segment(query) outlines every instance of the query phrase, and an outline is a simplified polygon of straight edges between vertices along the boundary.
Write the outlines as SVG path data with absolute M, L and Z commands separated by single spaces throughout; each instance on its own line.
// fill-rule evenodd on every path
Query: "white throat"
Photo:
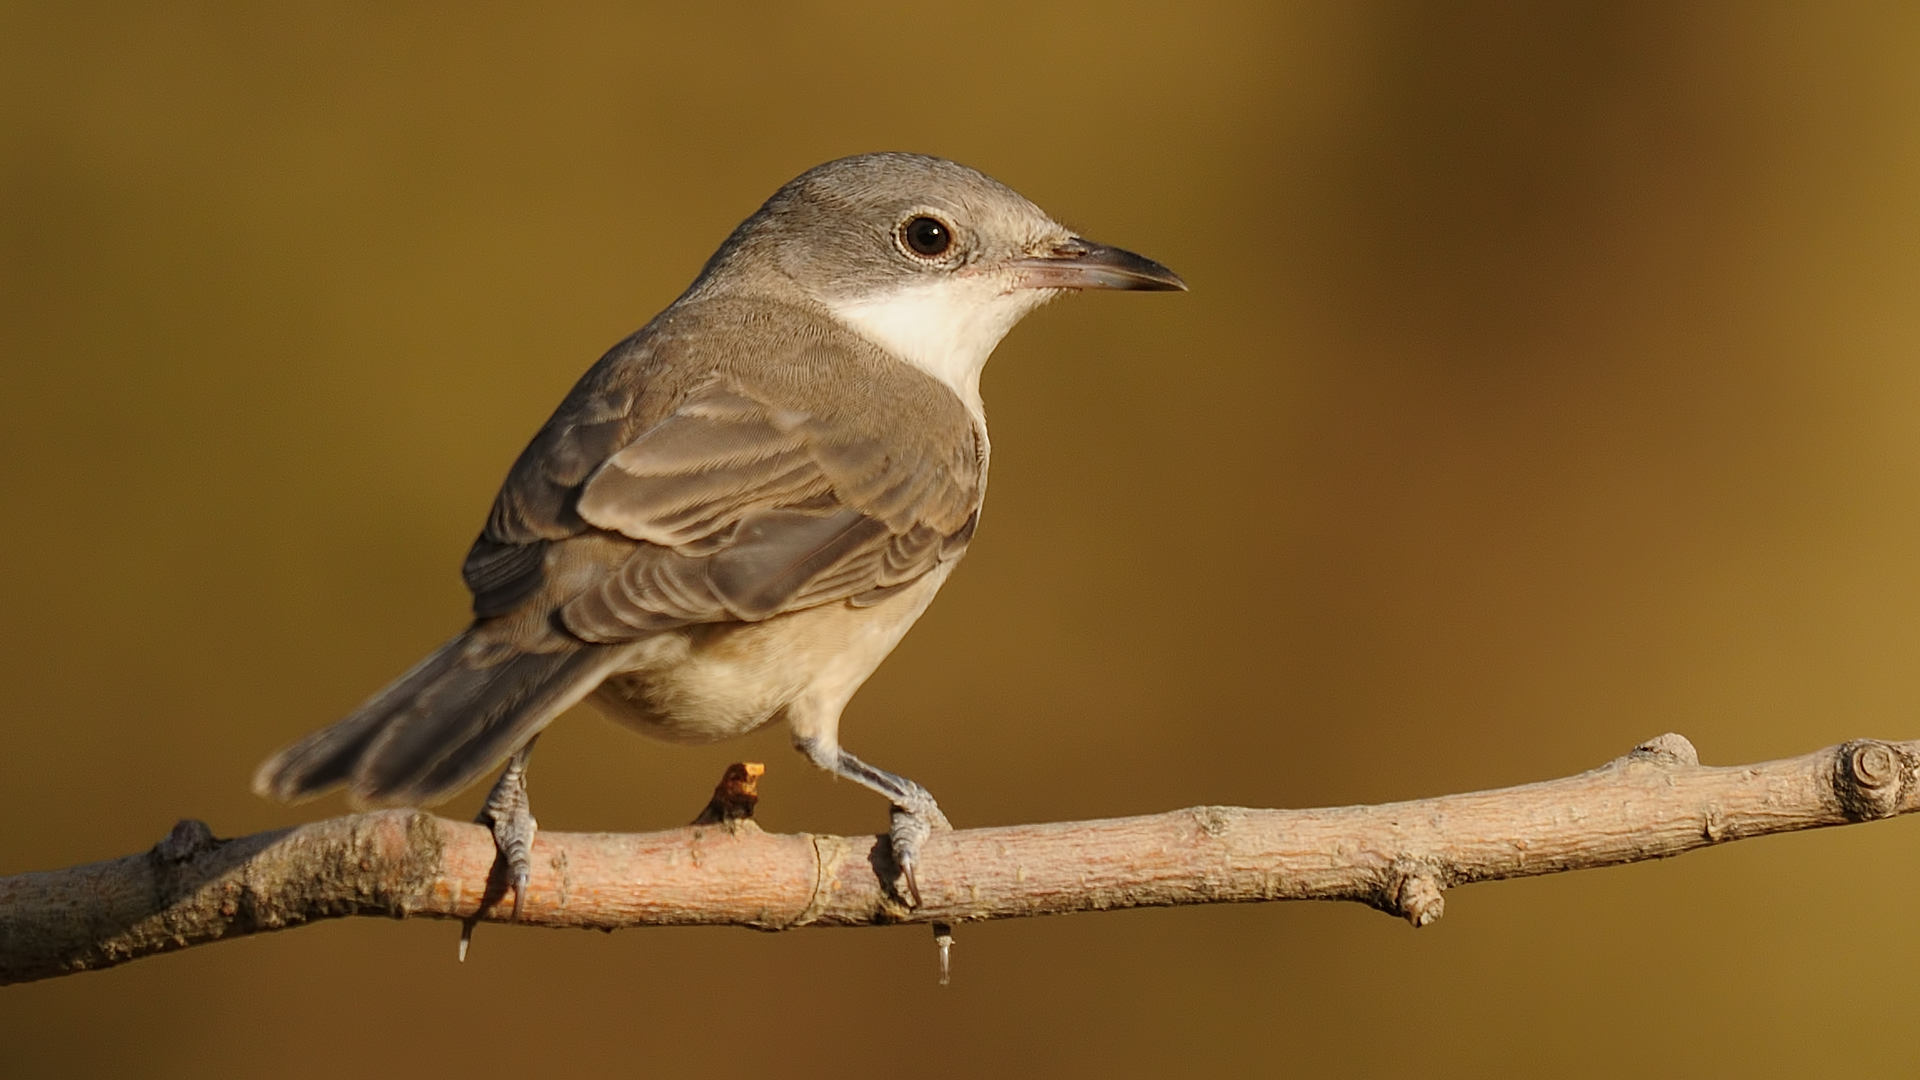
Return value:
M 983 367 L 995 347 L 1019 320 L 1050 297 L 1048 290 L 1009 289 L 987 277 L 955 277 L 911 286 L 888 293 L 829 303 L 829 309 L 836 318 L 890 354 L 930 374 L 950 387 L 977 417 L 984 414 L 978 385 Z

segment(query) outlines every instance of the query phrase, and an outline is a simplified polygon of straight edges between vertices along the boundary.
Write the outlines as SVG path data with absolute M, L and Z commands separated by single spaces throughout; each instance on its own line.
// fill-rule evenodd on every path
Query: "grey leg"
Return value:
M 499 859 L 506 864 L 507 876 L 514 894 L 511 921 L 517 921 L 531 876 L 531 847 L 537 832 L 537 822 L 531 813 L 526 787 L 526 770 L 535 740 L 530 741 L 512 755 L 475 819 L 476 823 L 488 825 L 492 831 Z M 464 962 L 477 918 L 464 924 L 459 947 L 460 959 Z
M 511 920 L 517 922 L 531 873 L 530 849 L 537 831 L 537 822 L 531 813 L 526 788 L 526 770 L 535 740 L 531 740 L 510 757 L 502 774 L 489 794 L 475 822 L 490 825 L 499 855 L 506 861 L 514 894 L 514 905 Z
M 915 877 L 920 847 L 935 829 L 950 829 L 951 825 L 929 792 L 916 782 L 874 767 L 838 747 L 826 747 L 814 740 L 796 740 L 796 746 L 820 767 L 868 788 L 886 797 L 892 805 L 890 839 L 896 865 L 903 876 L 910 905 L 916 907 L 922 902 Z

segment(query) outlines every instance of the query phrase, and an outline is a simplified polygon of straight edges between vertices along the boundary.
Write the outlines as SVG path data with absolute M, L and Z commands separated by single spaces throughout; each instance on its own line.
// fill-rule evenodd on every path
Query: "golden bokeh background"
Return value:
M 462 623 L 458 564 L 508 463 L 583 368 L 676 295 L 731 226 L 788 177 L 821 160 L 876 148 L 937 152 L 986 169 L 1091 236 L 1150 254 L 1187 275 L 1190 295 L 1072 297 L 1015 331 L 986 375 L 996 454 L 990 510 L 965 568 L 847 714 L 848 746 L 927 785 L 961 826 L 1116 815 L 1211 803 L 1294 807 L 1399 799 L 1567 775 L 1676 729 L 1715 764 L 1793 755 L 1854 736 L 1920 737 L 1920 9 L 1911 4 L 1327 3 L 556 5 L 0 4 L 0 717 L 0 874 L 141 851 L 187 815 L 229 836 L 338 813 L 339 800 L 286 810 L 247 792 L 262 756 L 349 709 Z M 1684 1077 L 1909 1072 L 1920 946 L 1920 823 L 1904 821 L 1743 843 L 1671 862 L 1456 890 L 1441 923 L 1421 931 L 1358 906 L 1302 904 L 1145 911 L 961 927 L 954 986 L 938 988 L 925 927 L 762 935 L 727 929 L 581 934 L 484 928 L 461 966 L 451 923 L 343 921 L 0 991 L 0 1073 L 11 1075 L 407 1074 L 796 1076 L 1345 1075 Z M 770 829 L 877 832 L 879 800 L 813 771 L 777 731 L 697 750 L 647 742 L 581 711 L 543 738 L 531 790 L 547 828 L 637 831 L 685 822 L 729 760 L 768 761 L 761 818 Z

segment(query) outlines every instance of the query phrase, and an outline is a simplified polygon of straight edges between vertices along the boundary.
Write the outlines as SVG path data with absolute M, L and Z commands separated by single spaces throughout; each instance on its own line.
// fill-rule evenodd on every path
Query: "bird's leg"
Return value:
M 509 758 L 505 768 L 484 803 L 475 822 L 490 825 L 499 857 L 505 861 L 514 895 L 514 905 L 510 921 L 518 921 L 531 873 L 531 847 L 537 831 L 537 822 L 531 813 L 526 787 L 526 769 L 535 740 L 530 740 Z
M 838 747 L 811 739 L 796 740 L 798 748 L 820 767 L 882 794 L 892 805 L 890 840 L 895 862 L 905 882 L 905 897 L 913 908 L 921 905 L 921 898 L 916 878 L 920 847 L 935 829 L 950 830 L 951 825 L 929 792 L 916 782 L 874 767 Z
M 526 771 L 535 740 L 530 740 L 511 756 L 475 819 L 476 823 L 489 826 L 494 838 L 498 860 L 505 863 L 508 881 L 515 895 L 510 921 L 518 921 L 531 874 L 531 847 L 539 826 L 531 813 L 526 787 Z M 464 924 L 458 956 L 464 962 L 478 916 Z

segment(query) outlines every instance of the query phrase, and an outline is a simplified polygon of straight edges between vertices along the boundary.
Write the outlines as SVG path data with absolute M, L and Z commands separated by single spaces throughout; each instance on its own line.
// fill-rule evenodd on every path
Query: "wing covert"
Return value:
M 566 627 L 588 641 L 615 641 L 694 622 L 762 620 L 784 611 L 843 600 L 870 604 L 960 554 L 971 534 L 980 492 L 979 455 L 971 422 L 958 440 L 926 437 L 888 443 L 868 424 L 790 404 L 786 408 L 768 404 L 765 394 L 722 379 L 686 401 L 679 409 L 613 454 L 580 491 L 578 513 L 586 524 L 640 541 L 618 569 L 561 608 Z

